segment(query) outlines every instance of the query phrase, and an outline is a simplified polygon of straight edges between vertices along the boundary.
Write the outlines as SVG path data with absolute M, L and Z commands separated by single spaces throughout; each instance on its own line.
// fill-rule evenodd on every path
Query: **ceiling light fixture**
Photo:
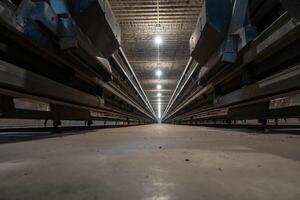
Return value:
M 157 30 L 157 34 L 155 38 L 155 42 L 157 46 L 158 52 L 157 50 L 158 55 L 157 60 L 157 66 L 156 75 L 159 79 L 159 82 L 162 74 L 162 71 L 160 69 L 160 45 L 161 45 L 163 41 L 161 35 L 160 37 L 159 32 L 161 27 L 160 20 L 160 9 L 159 0 L 157 0 L 157 22 L 156 26 Z M 158 118 L 160 122 L 161 116 L 161 101 L 160 97 L 163 95 L 161 93 L 157 93 L 158 101 Z M 155 87 L 159 90 L 161 90 L 163 85 L 159 84 Z
M 158 117 L 160 120 L 161 116 L 161 103 L 158 103 Z
M 157 70 L 156 72 L 156 76 L 159 77 L 163 76 L 162 75 L 162 71 L 161 70 Z
M 155 43 L 158 45 L 162 44 L 162 40 L 161 36 L 156 36 L 155 39 Z

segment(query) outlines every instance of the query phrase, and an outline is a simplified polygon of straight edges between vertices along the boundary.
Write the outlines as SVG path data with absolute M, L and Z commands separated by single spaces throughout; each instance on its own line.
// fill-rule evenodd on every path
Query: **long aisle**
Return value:
M 234 130 L 168 125 L 150 125 L 93 131 L 80 134 L 39 140 L 6 144 L 0 144 L 0 200 L 84 200 L 103 200 L 197 200 L 201 199 L 256 200 L 275 200 L 300 199 L 300 136 L 285 134 L 262 134 Z

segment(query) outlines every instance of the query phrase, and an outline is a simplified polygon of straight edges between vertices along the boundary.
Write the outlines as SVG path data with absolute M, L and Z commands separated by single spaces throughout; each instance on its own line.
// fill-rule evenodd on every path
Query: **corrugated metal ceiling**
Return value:
M 189 58 L 189 39 L 194 28 L 201 9 L 202 0 L 114 0 L 110 0 L 111 7 L 122 28 L 122 46 L 147 96 L 156 112 L 158 107 L 158 101 L 157 92 L 162 93 L 161 101 L 162 107 L 162 114 L 172 94 Z M 154 41 L 155 35 L 159 35 L 163 38 L 163 42 L 160 46 L 160 61 L 158 66 L 158 49 Z M 159 68 L 162 70 L 163 74 L 160 80 L 155 76 L 155 71 Z M 155 89 L 157 84 L 161 84 L 163 88 L 160 90 Z M 158 22 L 158 6 L 159 8 L 159 22 L 160 26 L 157 26 Z

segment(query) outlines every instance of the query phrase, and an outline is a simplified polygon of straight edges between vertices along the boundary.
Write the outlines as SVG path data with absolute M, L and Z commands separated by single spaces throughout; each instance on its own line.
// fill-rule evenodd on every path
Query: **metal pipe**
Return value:
M 193 69 L 186 80 L 180 88 L 179 87 L 180 86 L 183 79 L 194 60 L 190 57 L 190 58 L 182 75 L 179 82 L 178 83 L 168 104 L 166 110 L 164 111 L 163 118 L 164 120 L 164 118 L 171 107 L 174 103 L 178 97 L 182 90 L 185 86 L 189 80 L 191 76 L 199 65 L 197 62 L 195 66 Z M 179 88 L 179 91 L 177 91 L 178 89 Z
M 123 58 L 129 69 L 131 74 L 132 74 L 135 79 L 135 80 L 137 83 L 143 95 L 143 97 L 139 92 L 138 90 L 138 92 L 141 97 L 148 107 L 150 111 L 151 111 L 154 116 L 155 116 L 155 114 L 150 102 L 149 101 L 142 87 L 135 74 L 133 69 L 132 69 L 131 65 L 128 60 L 122 48 L 120 47 L 119 49 Z

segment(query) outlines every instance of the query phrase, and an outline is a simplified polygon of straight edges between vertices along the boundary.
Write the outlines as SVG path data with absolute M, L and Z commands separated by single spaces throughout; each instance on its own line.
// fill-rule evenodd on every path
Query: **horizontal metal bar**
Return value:
M 180 80 L 179 80 L 175 89 L 165 110 L 162 116 L 162 119 L 164 119 L 170 108 L 173 104 L 183 88 L 179 88 L 182 83 L 183 80 L 186 73 L 189 68 L 191 63 L 192 63 L 193 59 L 190 57 L 186 66 L 181 76 Z M 176 98 L 175 96 L 176 94 Z
M 98 108 L 103 108 L 104 104 L 104 100 L 98 96 L 94 96 L 64 85 L 44 77 L 23 69 L 10 64 L 0 60 L 0 84 L 6 88 L 24 91 L 28 93 L 50 98 L 58 100 L 62 100 L 70 103 L 74 103 L 93 107 Z
M 129 72 L 130 74 L 128 74 L 124 68 L 123 68 L 121 64 L 118 60 L 117 55 L 113 55 L 113 57 L 123 72 L 126 76 L 127 78 L 130 82 L 135 90 L 136 90 L 140 97 L 148 108 L 150 112 L 151 112 L 154 117 L 155 115 L 155 114 L 151 105 L 147 97 L 144 92 L 144 91 L 139 82 L 132 68 L 123 51 L 121 47 L 119 50 L 119 51 L 121 55 L 119 56 L 124 59 L 123 61 L 126 65 L 127 68 L 128 66 Z M 130 76 L 131 73 L 134 79 L 134 81 L 132 80 L 132 77 Z M 134 82 L 135 81 L 137 83 L 137 86 Z M 141 93 L 142 91 L 142 95 Z

